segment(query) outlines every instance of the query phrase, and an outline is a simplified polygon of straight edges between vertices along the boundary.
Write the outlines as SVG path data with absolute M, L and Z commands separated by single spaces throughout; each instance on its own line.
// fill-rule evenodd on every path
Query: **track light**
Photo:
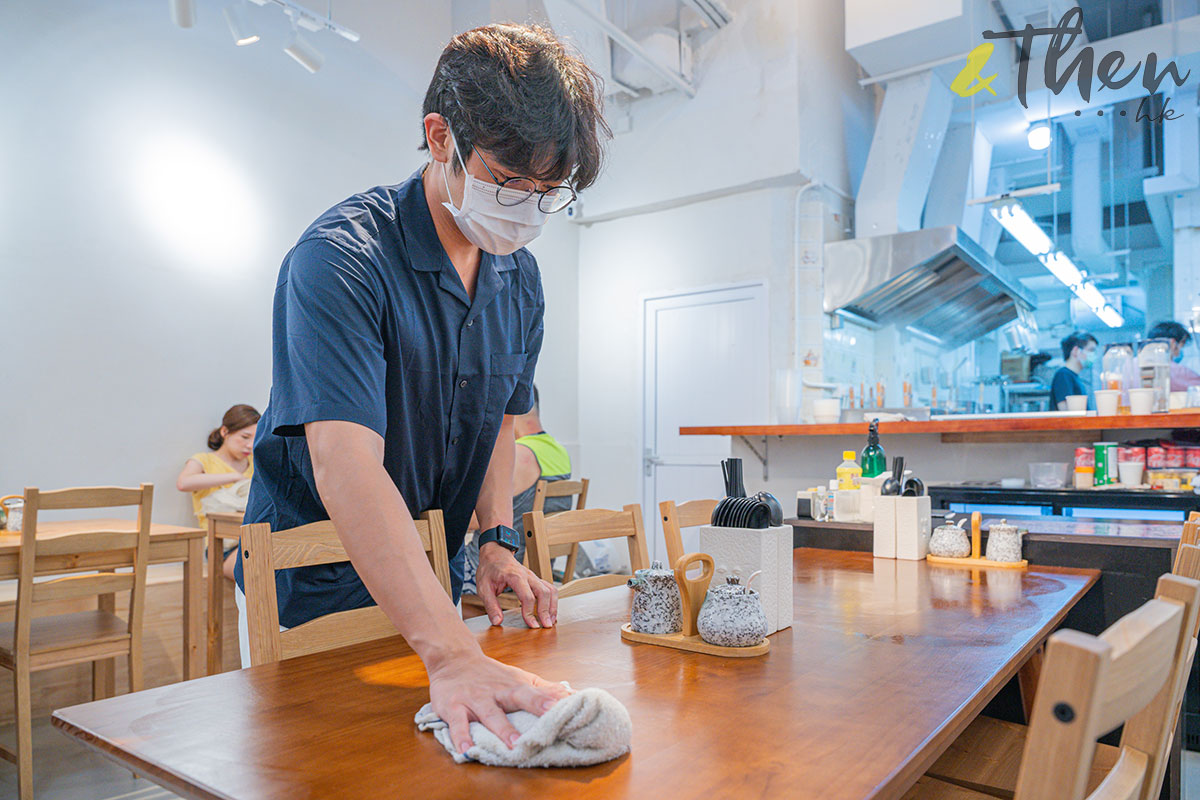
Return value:
M 178 27 L 185 28 L 191 28 L 195 23 L 195 5 L 194 0 L 168 0 L 172 20 Z
M 1051 140 L 1051 130 L 1049 126 L 1046 122 L 1039 122 L 1030 126 L 1027 131 L 1027 142 L 1030 148 L 1037 151 L 1045 150 L 1049 147 Z
M 244 46 L 258 42 L 261 38 L 258 34 L 250 32 L 242 7 L 236 4 L 227 6 L 224 10 L 224 16 L 236 46 Z
M 320 69 L 324 59 L 323 55 L 296 30 L 283 50 L 309 72 L 314 73 Z

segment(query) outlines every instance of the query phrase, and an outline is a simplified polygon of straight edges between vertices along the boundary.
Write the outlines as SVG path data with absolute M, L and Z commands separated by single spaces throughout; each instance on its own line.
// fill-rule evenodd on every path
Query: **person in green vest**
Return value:
M 532 510 L 537 482 L 542 479 L 550 482 L 571 479 L 571 463 L 569 453 L 553 436 L 544 430 L 539 413 L 539 394 L 536 383 L 533 387 L 533 406 L 529 412 L 514 418 L 514 434 L 516 438 L 516 450 L 514 468 L 513 526 L 524 540 L 523 515 Z M 475 573 L 478 562 L 478 546 L 473 537 L 465 547 L 463 593 L 476 594 Z M 547 513 L 571 510 L 573 497 L 546 497 L 543 510 Z M 524 558 L 524 544 L 514 556 L 519 562 Z

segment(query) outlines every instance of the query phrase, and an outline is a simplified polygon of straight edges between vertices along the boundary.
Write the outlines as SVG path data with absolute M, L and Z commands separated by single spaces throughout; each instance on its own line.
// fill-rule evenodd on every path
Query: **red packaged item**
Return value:
M 1146 458 L 1146 448 L 1138 447 L 1129 447 L 1123 446 L 1118 448 L 1118 462 L 1131 463 L 1138 463 L 1145 464 Z
M 1075 450 L 1074 465 L 1077 468 L 1094 467 L 1094 451 L 1092 447 L 1077 447 Z
M 1185 463 L 1185 452 L 1183 447 L 1170 446 L 1166 448 L 1166 460 L 1165 467 L 1169 469 L 1176 468 L 1183 468 Z
M 1166 467 L 1166 460 L 1167 456 L 1165 447 L 1152 447 L 1147 448 L 1147 458 L 1146 463 L 1147 469 L 1161 469 Z
M 1189 447 L 1185 449 L 1185 466 L 1190 469 L 1200 469 L 1200 447 Z

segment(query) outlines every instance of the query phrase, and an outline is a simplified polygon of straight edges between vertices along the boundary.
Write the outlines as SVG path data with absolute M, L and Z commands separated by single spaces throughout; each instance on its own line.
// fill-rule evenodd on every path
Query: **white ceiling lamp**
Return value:
M 336 34 L 352 42 L 357 42 L 361 39 L 358 33 L 333 21 L 332 16 L 332 3 L 330 3 L 328 15 L 323 16 L 291 0 L 252 0 L 256 5 L 263 6 L 271 5 L 282 9 L 292 21 L 294 25 L 312 32 L 319 32 L 325 30 Z
M 1121 327 L 1124 322 L 1123 316 L 1108 302 L 1102 293 L 1065 254 L 1055 248 L 1052 241 L 1023 208 L 1019 203 L 1012 202 L 991 208 L 991 214 L 1018 242 L 1041 262 L 1045 268 L 1078 297 L 1109 327 Z
M 305 39 L 298 29 L 295 29 L 290 40 L 283 51 L 309 72 L 314 74 L 323 66 L 324 57 L 314 46 Z
M 195 23 L 195 5 L 194 0 L 168 0 L 171 17 L 174 24 L 182 28 L 191 28 Z
M 243 8 L 239 3 L 227 6 L 224 10 L 224 16 L 235 44 L 240 47 L 258 42 L 261 38 L 257 33 L 253 33 L 247 24 Z
M 1036 151 L 1044 150 L 1048 148 L 1051 142 L 1051 130 L 1049 124 L 1045 122 L 1037 122 L 1027 128 L 1027 141 L 1030 148 Z

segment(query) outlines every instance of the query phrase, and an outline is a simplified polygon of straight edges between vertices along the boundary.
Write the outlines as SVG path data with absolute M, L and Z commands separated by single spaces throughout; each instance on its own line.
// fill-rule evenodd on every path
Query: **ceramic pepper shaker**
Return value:
M 709 590 L 697 621 L 698 632 L 702 639 L 711 644 L 729 647 L 748 647 L 761 643 L 766 636 L 767 621 L 758 592 L 748 586 L 741 586 L 738 576 L 730 576 L 724 585 L 717 586 Z M 751 580 L 760 573 L 756 572 L 751 576 Z
M 1018 562 L 1022 560 L 1021 532 L 1016 526 L 1009 524 L 1003 519 L 998 523 L 994 523 L 990 526 L 986 549 L 986 558 L 993 561 L 1004 562 Z

